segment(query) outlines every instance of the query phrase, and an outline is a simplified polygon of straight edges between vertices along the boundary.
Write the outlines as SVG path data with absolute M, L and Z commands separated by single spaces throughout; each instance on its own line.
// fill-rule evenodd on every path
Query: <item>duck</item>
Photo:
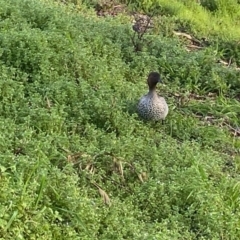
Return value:
M 167 115 L 169 110 L 168 105 L 164 97 L 159 96 L 156 91 L 156 87 L 157 83 L 163 83 L 161 79 L 160 74 L 157 72 L 150 72 L 147 79 L 147 83 L 149 88 L 149 92 L 146 95 L 142 96 L 137 105 L 138 114 L 142 119 L 147 120 L 158 121 L 162 120 L 162 124 L 163 123 Z

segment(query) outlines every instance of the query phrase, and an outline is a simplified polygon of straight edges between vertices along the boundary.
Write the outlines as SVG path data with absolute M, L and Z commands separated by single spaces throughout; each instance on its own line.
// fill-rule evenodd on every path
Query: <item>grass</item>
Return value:
M 55 1 L 22 1 L 18 0 L 6 1 L 0 0 L 0 69 L 0 136 L 1 156 L 0 171 L 1 175 L 0 212 L 0 239 L 7 239 L 236 239 L 240 238 L 239 225 L 239 182 L 240 160 L 239 155 L 240 143 L 238 130 L 240 113 L 239 102 L 239 71 L 235 66 L 226 67 L 217 62 L 222 56 L 213 44 L 199 51 L 186 52 L 184 43 L 170 35 L 147 33 L 142 51 L 136 52 L 131 40 L 133 34 L 129 17 L 123 14 L 114 17 L 98 18 L 89 3 L 75 2 L 65 4 Z M 160 71 L 166 86 L 159 86 L 158 90 L 165 96 L 171 109 L 165 124 L 140 121 L 136 113 L 136 102 L 147 91 L 145 79 L 149 71 Z
M 186 23 L 191 26 L 192 32 L 196 35 L 202 35 L 207 38 L 214 36 L 214 37 L 225 38 L 233 40 L 237 40 L 240 33 L 235 24 L 239 23 L 239 17 L 240 9 L 236 1 L 202 1 L 198 4 L 192 1 L 183 1 L 183 2 L 172 0 L 174 1 L 158 1 L 164 10 L 162 11 L 169 10 L 171 15 L 175 15 L 181 21 Z M 213 9 L 214 6 L 210 7 L 211 2 L 213 6 L 214 2 L 215 2 L 215 9 Z M 211 25 L 208 24 L 211 23 Z
M 195 36 L 199 36 L 207 38 L 213 37 L 222 39 L 238 40 L 240 32 L 236 25 L 239 23 L 240 9 L 239 5 L 237 0 L 218 1 L 212 0 L 206 0 L 196 1 L 186 0 L 182 1 L 174 0 L 169 1 L 163 0 L 151 0 L 149 1 L 143 1 L 141 4 L 136 1 L 122 1 L 127 3 L 131 3 L 130 6 L 135 7 L 139 5 L 138 7 L 144 9 L 148 12 L 153 10 L 158 6 L 160 7 L 158 11 L 163 15 L 167 15 L 169 18 L 178 22 L 178 26 L 187 27 L 185 30 L 191 31 Z
M 166 36 L 173 36 L 173 30 L 190 33 L 195 38 L 199 39 L 203 45 L 212 45 L 221 55 L 222 60 L 240 65 L 239 58 L 239 45 L 238 41 L 240 33 L 238 28 L 240 12 L 240 7 L 237 0 L 228 0 L 224 1 L 206 0 L 196 1 L 186 0 L 182 1 L 174 0 L 169 1 L 163 0 L 150 0 L 148 1 L 142 1 L 140 4 L 139 1 L 121 1 L 128 4 L 131 9 L 150 14 L 154 13 L 157 14 L 156 19 L 156 33 Z

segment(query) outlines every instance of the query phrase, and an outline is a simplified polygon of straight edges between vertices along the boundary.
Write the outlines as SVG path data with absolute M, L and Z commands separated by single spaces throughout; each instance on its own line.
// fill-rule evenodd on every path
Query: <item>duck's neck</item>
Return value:
M 152 89 L 149 89 L 148 95 L 150 96 L 154 96 L 157 95 L 156 88 Z
M 153 86 L 149 86 L 149 92 L 156 92 L 156 85 L 151 85 Z

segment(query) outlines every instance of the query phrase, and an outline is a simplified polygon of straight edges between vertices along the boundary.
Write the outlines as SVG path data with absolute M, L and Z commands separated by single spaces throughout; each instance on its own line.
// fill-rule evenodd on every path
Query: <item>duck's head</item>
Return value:
M 156 87 L 157 83 L 162 83 L 162 81 L 160 77 L 160 74 L 157 72 L 151 72 L 148 77 L 147 81 L 149 88 L 149 90 L 154 90 Z

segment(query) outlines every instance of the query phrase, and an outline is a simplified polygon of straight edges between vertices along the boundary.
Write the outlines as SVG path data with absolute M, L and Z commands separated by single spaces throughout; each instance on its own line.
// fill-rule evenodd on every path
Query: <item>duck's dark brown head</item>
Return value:
M 160 74 L 157 72 L 151 72 L 148 77 L 147 81 L 149 88 L 150 92 L 151 90 L 155 90 L 157 83 L 160 83 L 158 82 L 162 83 L 162 81 L 160 77 Z

